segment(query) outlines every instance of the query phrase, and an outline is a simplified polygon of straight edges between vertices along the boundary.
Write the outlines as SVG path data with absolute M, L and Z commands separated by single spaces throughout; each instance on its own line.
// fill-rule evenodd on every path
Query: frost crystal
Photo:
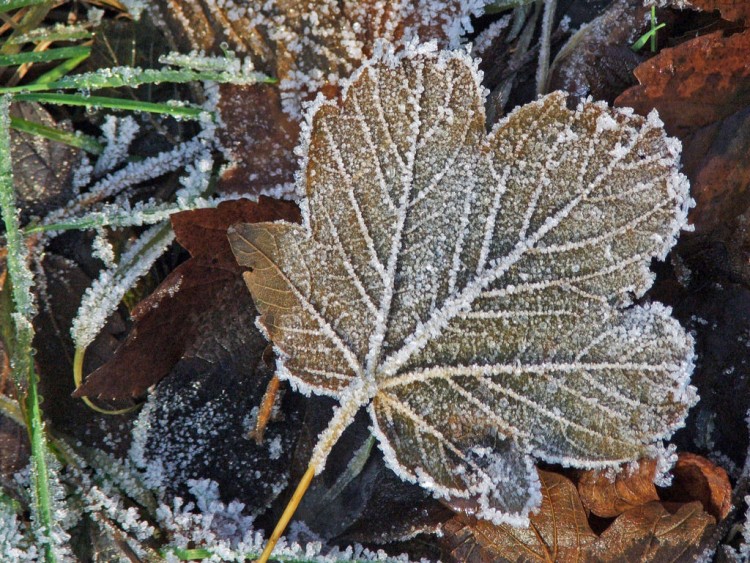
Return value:
M 284 109 L 294 116 L 299 114 L 301 100 L 316 92 L 327 82 L 336 83 L 339 78 L 349 76 L 359 63 L 365 60 L 373 47 L 373 39 L 381 39 L 403 46 L 418 37 L 424 40 L 441 39 L 450 47 L 457 47 L 464 34 L 472 31 L 470 16 L 480 16 L 489 0 L 398 0 L 386 2 L 379 0 L 300 0 L 293 2 L 270 2 L 263 0 L 244 2 L 228 0 L 216 4 L 232 19 L 245 19 L 249 28 L 268 38 L 276 51 L 276 65 Z
M 319 99 L 310 109 L 304 129 L 298 189 L 304 194 L 302 226 L 282 222 L 236 226 L 229 234 L 238 262 L 253 269 L 244 275 L 260 314 L 259 324 L 280 355 L 277 373 L 301 391 L 334 396 L 341 402 L 310 463 L 320 471 L 331 446 L 361 407 L 367 406 L 385 461 L 398 475 L 492 521 L 523 524 L 541 497 L 532 458 L 583 468 L 607 467 L 653 454 L 656 444 L 679 428 L 696 395 L 688 380 L 693 366 L 693 342 L 662 304 L 633 305 L 651 284 L 650 259 L 665 256 L 685 222 L 690 201 L 687 181 L 678 171 L 680 144 L 666 136 L 655 114 L 645 119 L 630 112 L 587 101 L 571 112 L 562 93 L 553 93 L 508 115 L 486 135 L 483 93 L 476 63 L 463 52 L 437 52 L 432 45 L 411 46 L 399 55 L 385 49 L 355 73 L 338 101 Z

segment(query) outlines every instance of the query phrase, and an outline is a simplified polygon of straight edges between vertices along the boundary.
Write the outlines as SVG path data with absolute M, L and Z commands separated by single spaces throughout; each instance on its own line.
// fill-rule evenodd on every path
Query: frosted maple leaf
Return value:
M 652 257 L 664 258 L 685 222 L 690 201 L 687 180 L 678 171 L 680 143 L 666 136 L 655 113 L 646 118 L 588 101 L 569 111 L 563 93 L 554 93 L 514 111 L 486 134 L 481 75 L 467 53 L 413 45 L 398 55 L 384 48 L 350 78 L 339 101 L 318 100 L 308 111 L 297 185 L 303 196 L 303 224 L 277 223 L 243 224 L 230 229 L 231 245 L 240 264 L 253 268 L 244 276 L 261 316 L 258 322 L 278 353 L 277 375 L 301 392 L 329 395 L 340 401 L 330 425 L 320 436 L 308 471 L 321 472 L 330 449 L 361 407 L 366 407 L 387 465 L 400 476 L 485 519 L 523 526 L 541 498 L 533 459 L 585 468 L 609 466 L 655 454 L 656 444 L 679 428 L 696 395 L 688 380 L 693 364 L 693 342 L 662 304 L 633 305 L 653 281 L 648 266 Z

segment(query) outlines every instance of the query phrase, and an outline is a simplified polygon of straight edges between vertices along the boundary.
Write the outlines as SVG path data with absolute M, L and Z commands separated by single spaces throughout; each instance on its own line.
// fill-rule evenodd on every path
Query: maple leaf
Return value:
M 687 180 L 677 172 L 680 145 L 666 136 L 655 113 L 646 118 L 593 102 L 568 111 L 563 93 L 553 93 L 510 114 L 486 134 L 483 94 L 476 65 L 464 52 L 438 51 L 430 45 L 411 46 L 399 55 L 385 48 L 354 74 L 337 102 L 320 99 L 310 108 L 304 128 L 298 189 L 303 193 L 303 226 L 284 222 L 234 226 L 228 234 L 238 262 L 253 269 L 244 276 L 260 314 L 259 324 L 278 352 L 277 374 L 302 392 L 335 396 L 340 403 L 328 428 L 321 434 L 302 485 L 323 468 L 329 450 L 360 408 L 367 406 L 386 463 L 403 479 L 421 484 L 435 495 L 494 522 L 525 524 L 541 493 L 531 457 L 591 469 L 653 454 L 653 442 L 672 435 L 697 397 L 688 382 L 692 364 L 692 340 L 662 305 L 630 306 L 651 285 L 650 258 L 665 256 L 685 221 L 689 201 Z

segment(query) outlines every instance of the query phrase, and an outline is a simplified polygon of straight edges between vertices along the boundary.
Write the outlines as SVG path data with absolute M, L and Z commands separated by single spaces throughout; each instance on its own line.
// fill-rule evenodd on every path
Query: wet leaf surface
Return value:
M 251 332 L 255 313 L 251 301 L 242 286 L 241 270 L 236 264 L 226 238 L 226 229 L 233 223 L 274 219 L 297 219 L 298 212 L 295 204 L 262 198 L 257 204 L 244 200 L 223 203 L 218 208 L 185 212 L 172 217 L 178 242 L 191 253 L 192 258 L 173 271 L 150 296 L 141 302 L 132 312 L 134 324 L 126 339 L 108 362 L 94 371 L 76 392 L 76 396 L 88 396 L 112 399 L 142 396 L 150 386 L 158 382 L 169 373 L 181 358 L 194 356 L 197 350 L 216 337 L 216 327 L 221 326 L 224 318 L 238 310 L 244 319 L 244 332 Z

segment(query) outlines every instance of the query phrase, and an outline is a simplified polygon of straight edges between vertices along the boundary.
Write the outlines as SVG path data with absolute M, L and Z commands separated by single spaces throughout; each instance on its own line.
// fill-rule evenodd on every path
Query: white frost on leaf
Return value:
M 292 116 L 300 116 L 302 101 L 313 95 L 326 83 L 336 84 L 341 79 L 350 75 L 371 53 L 376 39 L 381 39 L 403 47 L 418 38 L 423 41 L 435 39 L 448 47 L 458 47 L 466 34 L 472 32 L 471 17 L 481 15 L 488 0 L 398 0 L 386 2 L 379 0 L 303 0 L 299 2 L 283 3 L 256 0 L 241 3 L 234 0 L 228 0 L 217 4 L 223 14 L 236 14 L 237 18 L 246 18 L 249 28 L 269 39 L 274 48 L 283 108 Z
M 497 523 L 524 524 L 541 497 L 532 459 L 583 468 L 604 468 L 659 454 L 657 444 L 679 428 L 697 396 L 688 379 L 693 368 L 693 341 L 665 306 L 633 304 L 652 285 L 651 258 L 664 258 L 685 224 L 690 201 L 687 179 L 678 172 L 680 145 L 665 134 L 655 113 L 645 118 L 589 100 L 570 111 L 560 91 L 513 111 L 485 134 L 484 93 L 477 64 L 465 51 L 437 51 L 434 44 L 412 44 L 399 53 L 383 47 L 345 82 L 340 100 L 319 99 L 309 108 L 302 133 L 298 190 L 302 196 L 303 224 L 267 223 L 234 226 L 229 237 L 239 263 L 253 269 L 244 276 L 261 316 L 258 323 L 279 354 L 277 374 L 299 390 L 337 397 L 340 403 L 314 451 L 312 464 L 320 472 L 332 445 L 360 408 L 367 406 L 386 463 L 404 480 L 416 482 L 455 506 Z

